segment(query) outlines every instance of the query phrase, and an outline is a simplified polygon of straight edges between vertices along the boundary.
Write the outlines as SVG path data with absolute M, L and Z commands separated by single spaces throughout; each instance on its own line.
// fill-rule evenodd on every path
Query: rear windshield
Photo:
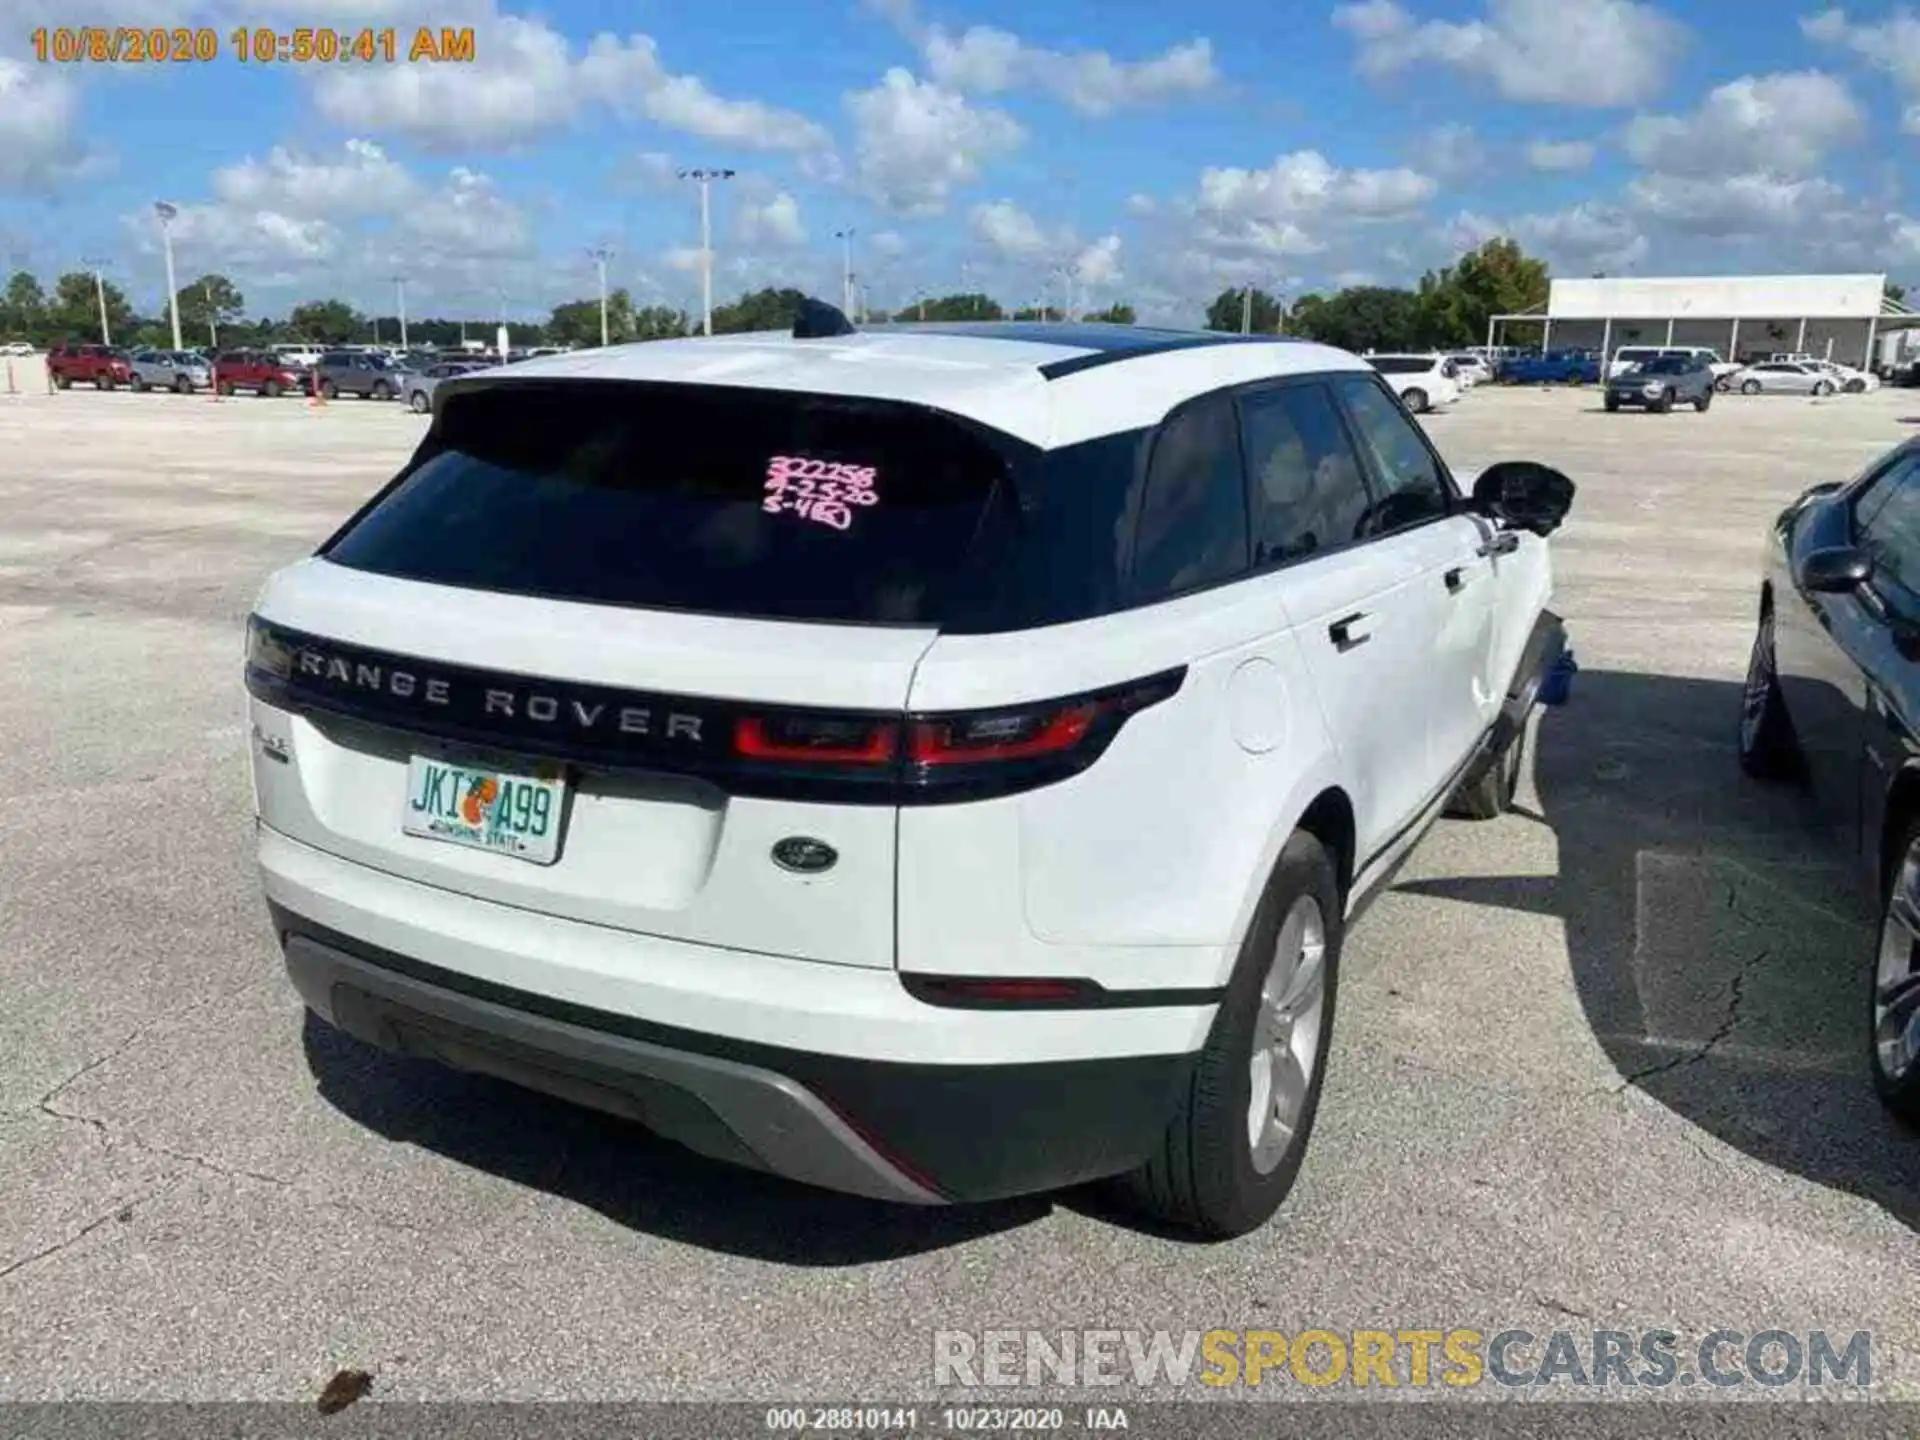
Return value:
M 999 491 L 1007 464 L 983 436 L 954 420 L 913 407 L 742 389 L 574 382 L 502 386 L 450 397 L 410 469 L 322 552 L 344 566 L 439 584 L 616 605 L 803 621 L 938 626 Z

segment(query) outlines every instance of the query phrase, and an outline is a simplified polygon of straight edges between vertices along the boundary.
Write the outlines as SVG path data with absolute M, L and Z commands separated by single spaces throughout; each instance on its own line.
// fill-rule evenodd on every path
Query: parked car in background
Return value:
M 304 376 L 271 351 L 246 349 L 227 352 L 218 357 L 213 368 L 214 380 L 219 394 L 231 395 L 240 390 L 249 390 L 269 398 L 304 388 Z
M 1608 380 L 1603 403 L 1605 411 L 1616 412 L 1624 406 L 1639 407 L 1657 413 L 1666 413 L 1678 403 L 1689 403 L 1699 412 L 1704 412 L 1710 407 L 1715 387 L 1715 377 L 1707 364 L 1690 354 L 1658 355 Z
M 65 389 L 76 383 L 90 383 L 100 390 L 111 390 L 117 386 L 131 383 L 132 375 L 129 353 L 121 348 L 98 344 L 77 344 L 65 342 L 54 346 L 47 354 L 47 368 L 55 387 Z
M 211 387 L 213 382 L 211 365 L 192 352 L 149 350 L 134 351 L 130 357 L 131 385 L 137 392 L 153 388 L 168 389 L 184 393 Z
M 365 351 L 333 350 L 322 355 L 313 372 L 321 395 L 330 400 L 343 393 L 383 401 L 393 398 L 400 393 L 402 372 L 391 365 L 384 356 Z
M 1447 357 L 1453 364 L 1458 382 L 1464 390 L 1493 379 L 1493 366 L 1479 354 L 1468 352 L 1457 352 Z
M 34 346 L 30 342 L 16 341 L 0 347 L 0 354 L 9 357 L 22 357 L 34 355 L 36 351 Z
M 1437 354 L 1375 354 L 1363 358 L 1384 377 L 1407 409 L 1417 414 L 1454 403 L 1462 393 L 1455 367 L 1448 356 Z
M 1606 370 L 1607 378 L 1612 379 L 1654 359 L 1678 357 L 1697 361 L 1705 365 L 1716 379 L 1734 374 L 1743 368 L 1739 362 L 1725 360 L 1720 352 L 1710 347 L 1696 346 L 1626 346 L 1614 351 Z
M 1867 393 L 1879 389 L 1881 385 L 1880 378 L 1870 372 L 1830 360 L 1806 362 L 1828 374 L 1835 380 L 1837 388 L 1844 393 Z
M 1835 393 L 1839 387 L 1834 377 L 1813 364 L 1781 361 L 1767 361 L 1748 366 L 1729 379 L 1729 387 L 1747 395 L 1756 395 L 1765 393 L 1825 396 Z
M 1873 946 L 1854 959 L 1870 989 L 1860 1037 L 1871 1077 L 1884 1103 L 1911 1124 L 1920 1125 L 1920 655 L 1913 638 L 1920 630 L 1920 443 L 1909 440 L 1848 481 L 1817 484 L 1777 515 L 1770 527 L 1738 732 L 1738 759 L 1750 776 L 1803 782 L 1826 820 L 1839 832 L 1881 914 Z
M 400 392 L 412 411 L 423 414 L 431 410 L 433 394 L 442 381 L 488 368 L 483 364 L 463 360 L 437 362 L 416 370 L 405 371 Z
M 1500 370 L 1499 377 L 1503 382 L 1518 384 L 1594 384 L 1600 381 L 1600 361 L 1597 354 L 1591 351 L 1569 350 L 1521 356 L 1507 362 Z

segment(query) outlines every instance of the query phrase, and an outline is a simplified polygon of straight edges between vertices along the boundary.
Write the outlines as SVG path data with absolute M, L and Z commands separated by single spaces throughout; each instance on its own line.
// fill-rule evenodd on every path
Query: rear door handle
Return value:
M 1343 653 L 1356 648 L 1370 640 L 1373 617 L 1365 612 L 1356 612 L 1329 623 L 1328 635 L 1338 651 Z

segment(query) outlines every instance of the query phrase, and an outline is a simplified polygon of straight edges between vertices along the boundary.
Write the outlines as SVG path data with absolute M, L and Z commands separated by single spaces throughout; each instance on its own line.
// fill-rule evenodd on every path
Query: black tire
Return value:
M 1730 376 L 1719 376 L 1714 382 L 1714 391 L 1721 393 L 1729 393 L 1732 387 Z
M 102 373 L 96 375 L 94 383 L 97 390 L 103 392 L 111 391 L 114 387 L 114 382 L 111 376 Z
M 1412 387 L 1403 393 L 1402 397 L 1403 403 L 1409 411 L 1415 414 L 1425 413 L 1430 407 L 1429 398 L 1424 390 L 1418 387 Z
M 1496 818 L 1512 809 L 1524 763 L 1526 732 L 1524 728 L 1516 732 L 1487 770 L 1474 783 L 1462 785 L 1450 799 L 1445 814 L 1456 818 L 1487 820 Z
M 417 390 L 412 392 L 409 398 L 410 409 L 417 414 L 427 414 L 431 408 L 431 401 L 426 392 Z
M 1818 380 L 1813 388 L 1812 393 L 1815 398 L 1824 398 L 1834 393 L 1834 388 L 1831 382 L 1824 380 Z
M 185 394 L 191 393 L 193 386 L 191 378 L 183 374 L 176 376 L 172 387 L 176 393 Z
M 1847 381 L 1844 387 L 1846 392 L 1856 394 L 1865 392 L 1867 388 L 1865 381 L 1858 379 Z
M 1655 414 L 1665 414 L 1671 411 L 1674 401 L 1673 390 L 1667 389 L 1647 407 Z
M 1605 411 L 1609 413 L 1616 413 L 1621 409 L 1620 401 L 1615 396 L 1609 395 L 1604 398 L 1603 404 Z
M 1799 748 L 1780 693 L 1774 658 L 1774 616 L 1770 605 L 1762 613 L 1756 631 L 1743 693 L 1741 717 L 1738 733 L 1738 760 L 1743 771 L 1753 778 L 1772 781 L 1793 778 L 1799 771 Z
M 1882 884 L 1881 921 L 1869 983 L 1867 1044 L 1869 1065 L 1877 1093 L 1890 1112 L 1910 1126 L 1920 1127 L 1920 1042 L 1915 1011 L 1920 1005 L 1920 972 L 1913 930 L 1920 903 L 1920 814 L 1907 818 Z M 1890 1052 L 1896 1068 L 1889 1069 Z
M 64 374 L 59 374 L 54 377 L 54 383 L 57 389 L 62 390 L 66 390 L 70 388 L 71 384 L 71 378 Z
M 270 399 L 276 398 L 283 392 L 279 381 L 270 379 L 261 386 L 260 395 Z
M 1762 387 L 1761 382 L 1756 379 L 1748 379 L 1740 384 L 1740 393 L 1750 396 L 1761 393 Z
M 338 386 L 330 379 L 321 380 L 319 390 L 323 399 L 328 400 L 338 399 Z
M 392 388 L 386 380 L 375 381 L 371 389 L 369 398 L 378 401 L 386 401 L 392 398 Z
M 1713 391 L 1709 389 L 1702 392 L 1700 396 L 1694 400 L 1693 404 L 1697 413 L 1704 413 L 1711 407 Z
M 131 389 L 138 393 L 145 393 L 148 387 L 147 383 L 143 377 L 136 373 L 131 379 L 129 383 Z
M 232 382 L 223 380 L 217 383 L 216 388 L 219 394 L 223 396 L 231 396 L 235 394 L 235 388 Z
M 1332 1033 L 1342 934 L 1342 898 L 1334 863 L 1317 838 L 1297 831 L 1283 849 L 1249 930 L 1224 999 L 1157 1152 L 1137 1170 L 1117 1181 L 1129 1203 L 1149 1216 L 1207 1238 L 1228 1238 L 1252 1231 L 1270 1219 L 1292 1188 L 1306 1153 L 1324 1079 Z M 1250 1127 L 1253 1092 L 1252 1066 L 1265 985 L 1285 917 L 1303 900 L 1317 906 L 1323 932 L 1316 1046 L 1296 1122 L 1270 1170 L 1257 1170 Z

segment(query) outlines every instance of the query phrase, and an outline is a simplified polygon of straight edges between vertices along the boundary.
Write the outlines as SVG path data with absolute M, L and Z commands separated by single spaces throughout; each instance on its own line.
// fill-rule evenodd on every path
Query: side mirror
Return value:
M 1575 483 L 1563 473 L 1534 461 L 1497 462 L 1481 473 L 1473 486 L 1473 509 L 1512 529 L 1524 529 L 1545 537 L 1560 526 L 1570 509 L 1575 493 Z
M 1797 577 L 1800 585 L 1808 591 L 1819 593 L 1846 593 L 1857 589 L 1872 577 L 1874 563 L 1866 551 L 1853 546 L 1837 546 L 1812 551 L 1802 560 Z

